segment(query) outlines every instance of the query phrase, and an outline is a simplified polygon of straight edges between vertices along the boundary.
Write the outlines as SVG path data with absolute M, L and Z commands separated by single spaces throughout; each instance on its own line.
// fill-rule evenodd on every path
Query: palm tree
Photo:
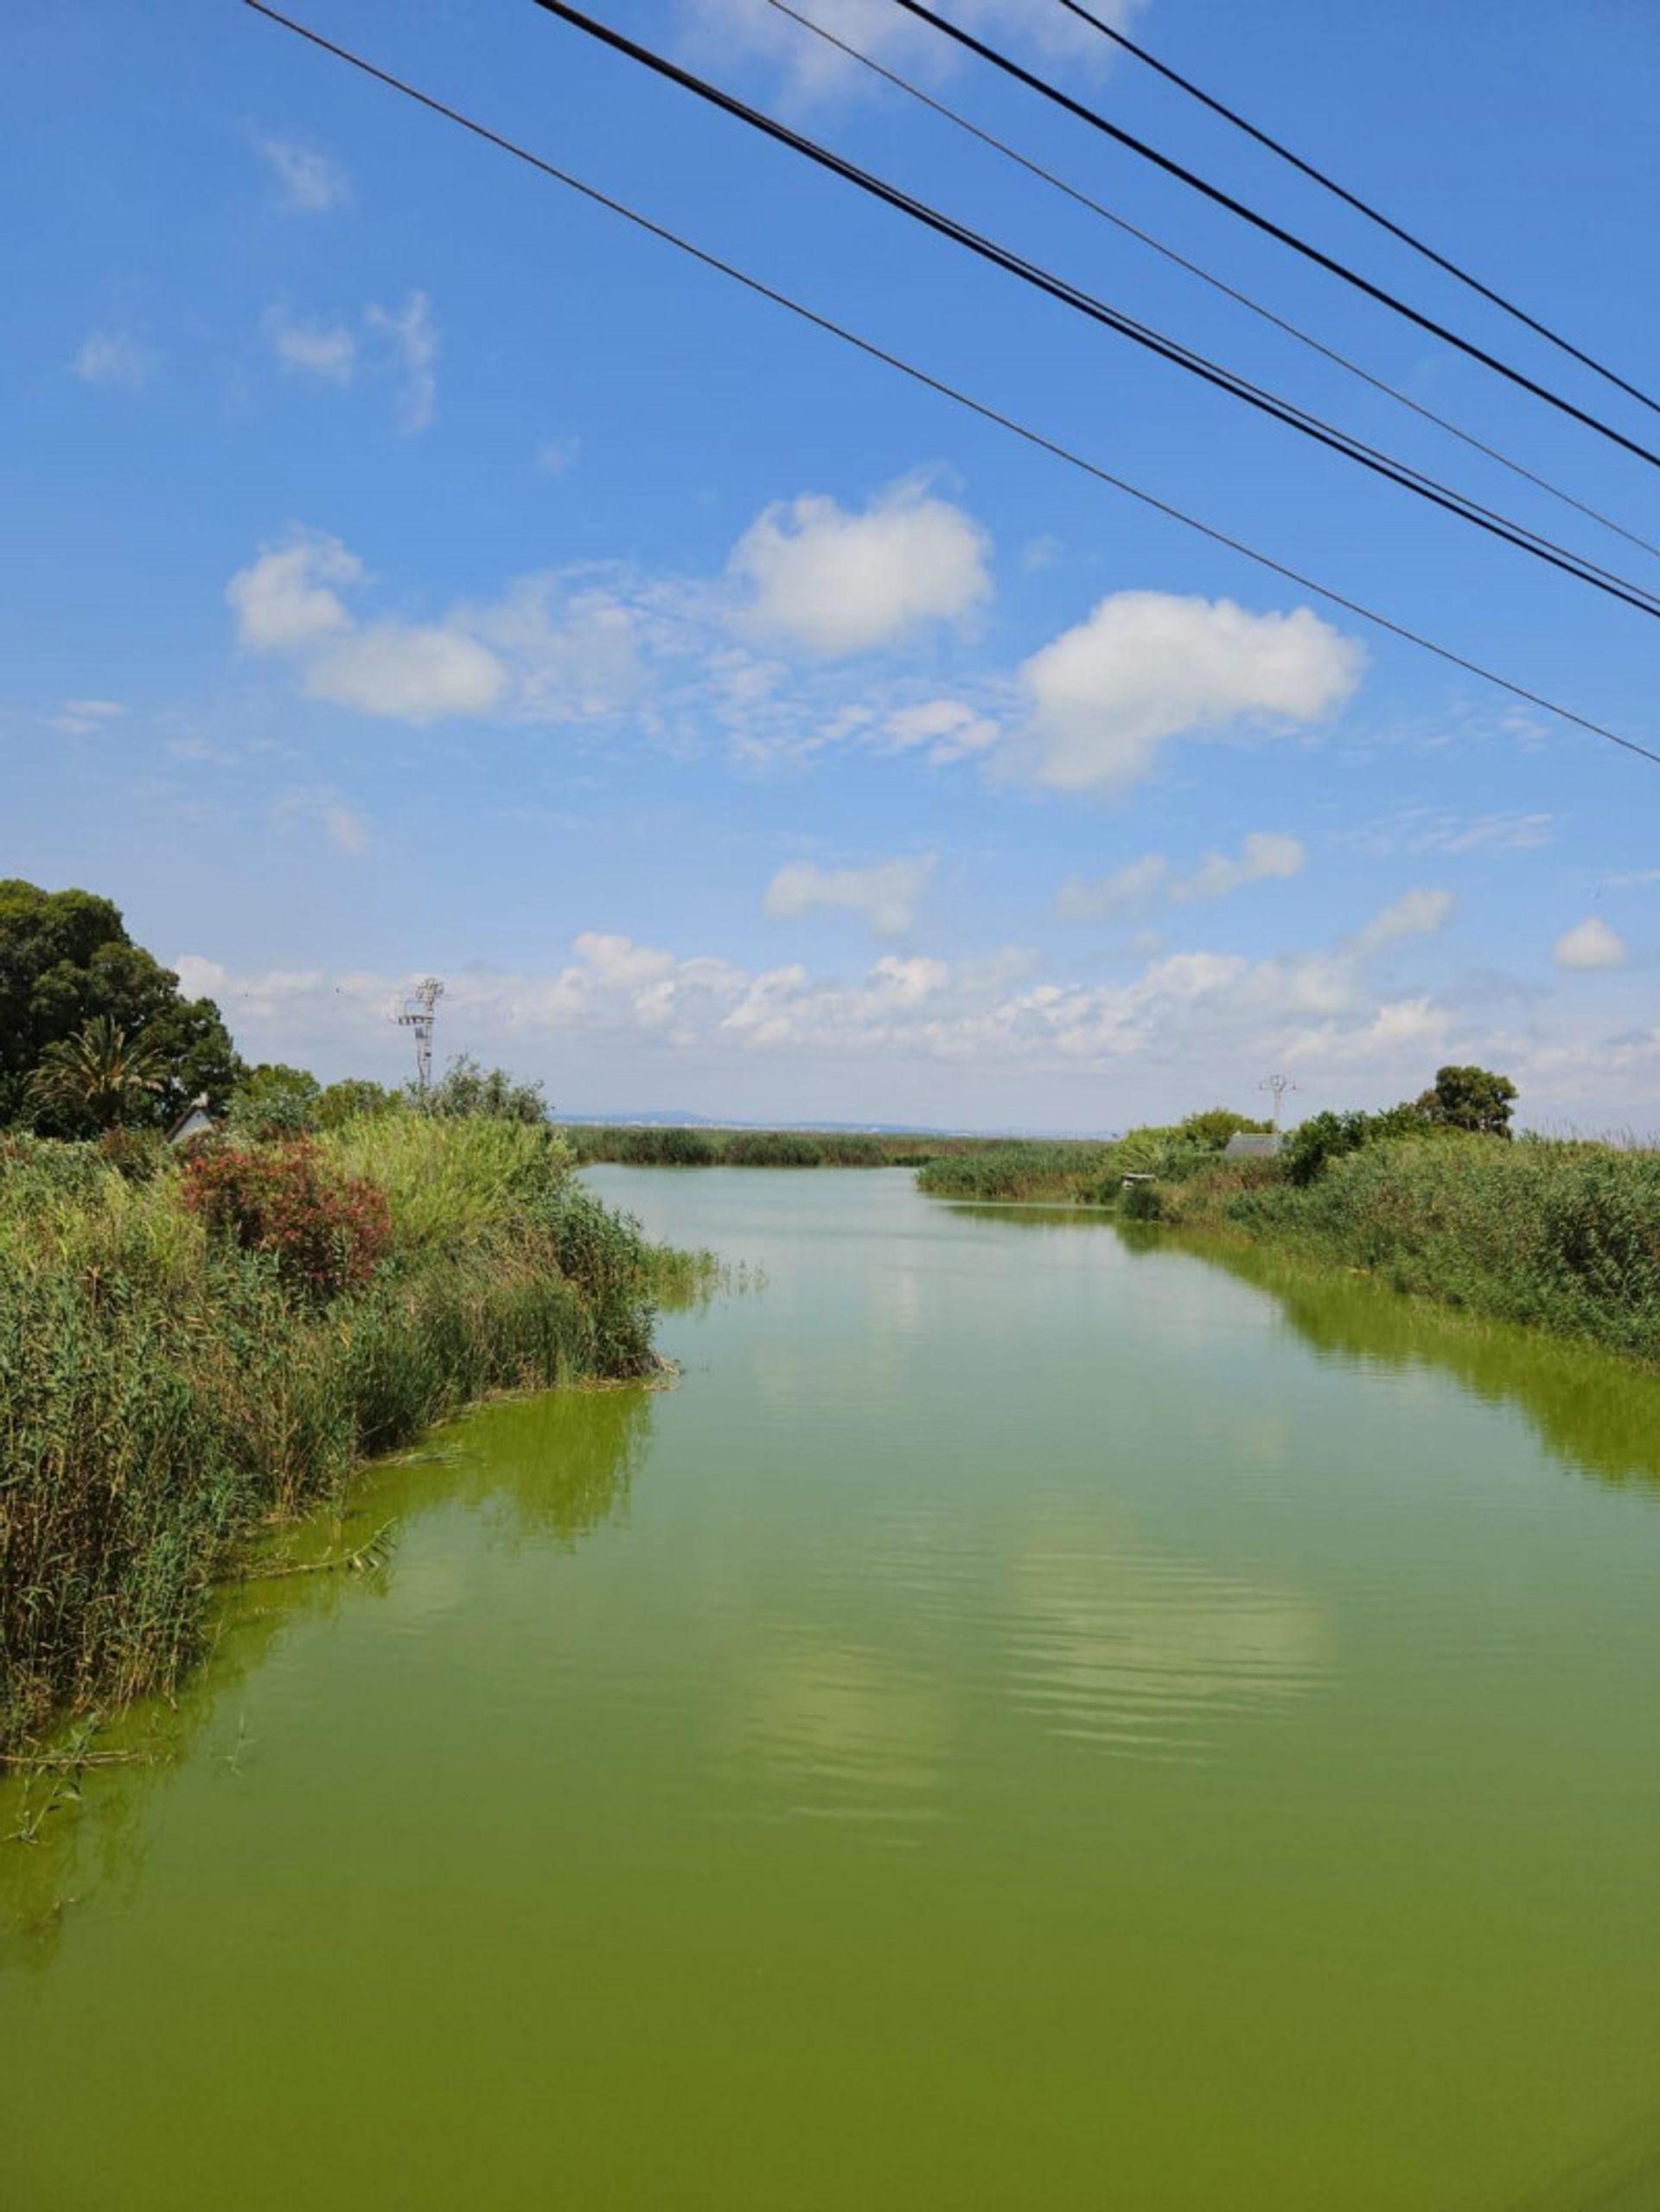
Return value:
M 99 1128 L 108 1128 L 119 1122 L 142 1095 L 161 1091 L 167 1077 L 161 1054 L 138 1039 L 131 1038 L 109 1015 L 99 1015 L 91 1019 L 79 1032 L 47 1047 L 27 1084 L 28 1096 L 34 1104 L 76 1121 L 90 1119 Z

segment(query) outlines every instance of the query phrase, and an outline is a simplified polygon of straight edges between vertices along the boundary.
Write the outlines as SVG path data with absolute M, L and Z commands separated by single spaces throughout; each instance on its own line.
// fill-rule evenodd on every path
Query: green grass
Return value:
M 1396 1287 L 1488 1318 L 1537 1327 L 1652 1362 L 1660 1360 L 1660 1154 L 1593 1143 L 1468 1138 L 1457 1141 L 1410 1138 L 1382 1141 L 1330 1162 L 1315 1181 L 1300 1189 L 1280 1176 L 1227 1177 L 1178 1189 L 1168 1211 L 1176 1222 L 1241 1231 L 1372 1272 Z
M 655 1301 L 693 1295 L 712 1262 L 661 1251 L 574 1179 L 571 1152 L 550 1130 L 503 1122 L 399 1114 L 352 1123 L 322 1141 L 328 1156 L 389 1193 L 393 1245 L 367 1290 L 318 1308 L 295 1298 L 265 1254 L 241 1250 L 185 1208 L 176 1168 L 127 1181 L 91 1147 L 0 1138 L 0 1745 L 65 1710 L 102 1710 L 172 1684 L 200 1642 L 208 1593 L 259 1527 L 337 1496 L 353 1466 L 492 1390 L 648 1372 Z

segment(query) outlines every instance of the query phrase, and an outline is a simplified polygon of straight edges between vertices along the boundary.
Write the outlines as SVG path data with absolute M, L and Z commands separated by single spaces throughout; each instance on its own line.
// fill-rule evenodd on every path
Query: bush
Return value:
M 391 1235 L 387 1195 L 367 1180 L 342 1173 L 307 1140 L 251 1148 L 226 1144 L 199 1152 L 183 1170 L 183 1202 L 213 1229 L 230 1237 L 243 1251 L 269 1255 L 285 1288 L 318 1302 L 366 1288 L 386 1253 Z
M 463 1055 L 452 1060 L 442 1077 L 425 1093 L 411 1090 L 409 1102 L 433 1114 L 449 1116 L 480 1116 L 530 1124 L 545 1124 L 549 1111 L 540 1083 L 520 1083 L 502 1069 L 484 1070 L 470 1057 Z
M 1267 1134 L 1270 1124 L 1220 1107 L 1188 1115 L 1178 1126 L 1176 1134 L 1179 1138 L 1206 1151 L 1221 1152 L 1231 1137 L 1237 1134 Z

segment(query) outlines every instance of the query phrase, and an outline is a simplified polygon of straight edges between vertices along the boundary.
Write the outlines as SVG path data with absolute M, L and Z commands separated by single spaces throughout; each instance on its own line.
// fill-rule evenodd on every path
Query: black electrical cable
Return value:
M 1442 253 L 1231 107 L 1191 80 L 1122 31 L 1101 19 L 1077 0 L 1059 0 L 1059 4 L 1170 82 L 1399 240 L 1561 350 L 1652 411 L 1660 412 L 1660 402 Z
M 1638 457 L 1660 468 L 1660 455 L 1455 332 L 1114 123 L 919 0 L 894 0 L 894 3 L 1112 139 L 1394 311 Z
M 243 0 L 251 10 L 610 212 L 694 260 L 972 414 L 1305 591 L 1527 704 L 1659 766 L 1660 751 L 1568 708 L 1299 571 L 1108 470 L 871 341 L 686 238 L 268 4 L 268 0 Z
M 1031 158 L 945 102 L 782 0 L 767 0 L 776 10 L 900 91 L 1079 205 L 1387 397 L 1586 517 L 1658 559 L 1660 547 L 1595 508 L 1377 375 Z
M 1057 301 L 1363 467 L 1491 535 L 1654 618 L 1660 619 L 1660 596 L 1519 524 L 1246 379 L 980 233 L 708 81 L 562 0 L 533 0 L 542 10 L 849 182 Z

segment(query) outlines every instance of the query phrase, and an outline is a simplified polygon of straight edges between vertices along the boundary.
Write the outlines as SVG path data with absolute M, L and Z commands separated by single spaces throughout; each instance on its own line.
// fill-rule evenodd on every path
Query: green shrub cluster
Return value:
M 339 1295 L 284 1267 L 282 1254 L 205 1206 L 193 1211 L 175 1165 L 133 1179 L 93 1145 L 0 1138 L 0 1742 L 37 1726 L 55 1707 L 102 1708 L 170 1683 L 198 1640 L 210 1586 L 259 1525 L 335 1494 L 353 1465 L 492 1390 L 647 1372 L 661 1257 L 630 1221 L 602 1205 L 573 1178 L 571 1151 L 545 1126 L 399 1112 L 356 1119 L 314 1146 L 314 1166 L 327 1187 L 383 1193 L 386 1231 L 373 1269 Z
M 1224 1219 L 1256 1235 L 1305 1244 L 1331 1257 L 1375 1271 L 1402 1289 L 1427 1295 L 1485 1316 L 1540 1326 L 1648 1359 L 1660 1359 L 1660 1155 L 1579 1142 L 1474 1136 L 1450 1144 L 1422 1135 L 1382 1139 L 1332 1159 L 1312 1181 L 1299 1185 L 1286 1178 L 1236 1192 L 1224 1203 Z

